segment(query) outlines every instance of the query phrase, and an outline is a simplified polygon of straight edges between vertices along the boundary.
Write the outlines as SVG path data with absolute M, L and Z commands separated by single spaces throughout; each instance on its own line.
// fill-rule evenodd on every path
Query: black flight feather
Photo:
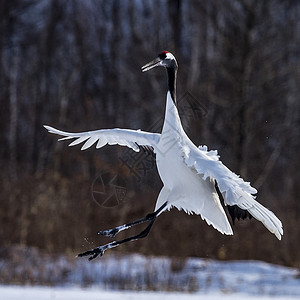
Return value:
M 230 215 L 232 219 L 233 225 L 235 224 L 235 219 L 240 220 L 240 219 L 244 220 L 247 218 L 251 219 L 252 217 L 252 215 L 246 210 L 241 209 L 241 208 L 236 205 L 230 206 L 231 205 L 226 205 L 227 208 Z M 223 202 L 224 205 L 225 203 L 224 199 L 219 189 L 217 182 L 215 180 L 215 186 L 217 193 L 219 197 Z
M 148 154 L 146 155 L 150 155 L 155 158 L 156 156 L 156 154 L 154 152 L 154 148 L 152 146 L 146 145 L 140 145 L 136 143 L 141 150 L 146 153 Z

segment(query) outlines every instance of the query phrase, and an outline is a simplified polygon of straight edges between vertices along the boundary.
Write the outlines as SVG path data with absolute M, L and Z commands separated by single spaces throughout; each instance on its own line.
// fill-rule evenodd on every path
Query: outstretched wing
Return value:
M 156 133 L 150 133 L 139 130 L 119 129 L 120 128 L 110 129 L 106 129 L 91 131 L 76 133 L 65 132 L 46 125 L 43 126 L 49 131 L 47 132 L 63 136 L 59 141 L 71 139 L 75 139 L 68 146 L 74 146 L 84 142 L 83 147 L 82 145 L 81 150 L 84 150 L 90 147 L 97 142 L 96 147 L 97 149 L 102 147 L 107 144 L 112 145 L 117 145 L 126 146 L 132 149 L 137 152 L 140 150 L 139 146 L 150 146 L 155 148 L 160 138 L 160 134 Z
M 196 170 L 199 175 L 205 180 L 208 177 L 216 181 L 219 189 L 224 199 L 225 205 L 235 206 L 248 211 L 253 217 L 262 222 L 269 231 L 276 235 L 276 237 L 280 240 L 283 233 L 282 224 L 280 220 L 275 215 L 275 214 L 256 201 L 254 196 L 257 192 L 256 188 L 251 187 L 250 183 L 245 181 L 240 177 L 231 171 L 220 161 L 216 151 L 208 151 L 206 146 L 197 148 L 193 145 L 183 147 L 183 154 L 185 162 L 188 166 Z

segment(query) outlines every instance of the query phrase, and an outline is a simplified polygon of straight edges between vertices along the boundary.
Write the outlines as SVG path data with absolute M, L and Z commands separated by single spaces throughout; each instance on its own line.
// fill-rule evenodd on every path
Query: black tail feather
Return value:
M 230 215 L 232 219 L 233 224 L 235 224 L 235 219 L 240 220 L 240 219 L 245 220 L 247 218 L 251 219 L 252 217 L 252 215 L 246 210 L 244 210 L 238 207 L 237 205 L 231 206 L 228 205 L 227 208 Z
M 236 218 L 238 220 L 243 219 L 241 220 L 245 220 L 247 218 L 251 219 L 252 217 L 252 215 L 246 210 L 241 209 L 241 208 L 236 205 L 230 206 L 231 205 L 226 205 L 227 208 L 232 220 L 234 226 Z M 225 206 L 225 202 L 223 197 L 219 189 L 217 182 L 215 180 L 215 187 L 219 197 L 222 201 Z

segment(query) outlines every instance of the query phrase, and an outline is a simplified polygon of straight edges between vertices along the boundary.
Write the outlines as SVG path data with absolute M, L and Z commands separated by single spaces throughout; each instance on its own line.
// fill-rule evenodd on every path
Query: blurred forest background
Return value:
M 300 137 L 300 1 L 218 0 L 187 1 L 181 0 L 111 0 L 9 0 L 0 3 L 0 144 L 1 181 L 0 186 L 0 242 L 2 246 L 16 244 L 35 246 L 52 253 L 68 253 L 73 254 L 110 241 L 106 238 L 97 236 L 96 232 L 139 218 L 152 211 L 161 186 L 153 158 L 146 153 L 134 154 L 126 148 L 115 146 L 81 152 L 80 147 L 68 148 L 65 142 L 57 143 L 57 137 L 48 134 L 42 125 L 46 124 L 68 131 L 81 131 L 116 127 L 159 131 L 164 111 L 166 92 L 166 75 L 163 69 L 141 74 L 140 67 L 157 56 L 163 50 L 168 50 L 175 54 L 179 64 L 178 93 L 179 107 L 186 131 L 195 144 L 218 150 L 223 162 L 259 190 L 258 200 L 276 213 L 283 223 L 284 233 L 281 243 L 256 220 L 240 221 L 234 225 L 234 236 L 223 236 L 196 216 L 189 216 L 175 209 L 160 216 L 147 239 L 124 245 L 113 251 L 187 257 L 192 256 L 223 259 L 258 259 L 300 267 L 300 187 L 299 157 Z M 112 190 L 115 185 L 120 186 L 116 193 Z

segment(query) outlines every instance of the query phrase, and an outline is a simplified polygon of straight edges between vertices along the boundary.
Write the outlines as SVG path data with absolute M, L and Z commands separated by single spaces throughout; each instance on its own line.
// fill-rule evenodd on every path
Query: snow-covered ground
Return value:
M 242 299 L 269 299 L 273 298 L 280 299 L 300 299 L 300 274 L 299 269 L 281 266 L 258 261 L 218 261 L 209 259 L 189 258 L 149 257 L 137 254 L 124 255 L 109 254 L 90 262 L 85 259 L 78 259 L 62 255 L 56 256 L 51 256 L 47 254 L 42 254 L 34 248 L 16 247 L 2 253 L 0 260 L 0 299 L 74 299 L 119 299 L 121 294 L 123 299 L 157 299 L 163 297 L 167 299 L 193 299 L 200 296 L 208 300 L 217 299 L 240 299 L 242 294 Z
M 43 287 L 30 287 L 8 286 L 0 286 L 0 291 L 1 299 L 10 300 L 30 300 L 34 299 L 43 300 L 80 300 L 84 299 L 95 300 L 120 300 L 118 299 L 127 300 L 161 300 L 162 298 L 165 300 L 193 300 L 202 298 L 206 300 L 241 300 L 239 299 L 248 300 L 283 300 L 300 299 L 281 296 L 283 297 L 252 296 L 241 294 L 234 294 L 229 295 L 217 293 L 207 294 L 200 294 L 177 293 L 155 292 L 144 292 L 112 291 L 105 291 L 98 289 L 61 288 Z
M 180 259 L 163 257 L 146 257 L 141 255 L 135 254 L 136 255 L 108 256 L 103 260 L 97 260 L 92 263 L 83 260 L 77 261 L 77 270 L 70 274 L 68 279 L 70 283 L 80 285 L 88 281 L 89 286 L 101 288 L 105 290 L 140 290 L 171 291 L 199 293 L 217 293 L 230 294 L 241 293 L 249 295 L 272 296 L 298 296 L 300 300 L 300 281 L 299 270 L 294 269 L 258 261 L 219 261 L 197 258 Z

